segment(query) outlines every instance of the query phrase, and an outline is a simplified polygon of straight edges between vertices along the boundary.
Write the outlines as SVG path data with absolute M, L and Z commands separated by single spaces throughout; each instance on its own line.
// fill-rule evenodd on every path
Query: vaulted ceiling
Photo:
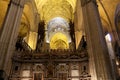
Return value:
M 105 29 L 111 32 L 113 30 L 115 30 L 115 26 L 114 28 L 115 24 L 114 21 L 115 23 L 115 14 L 117 5 L 120 4 L 120 0 L 113 0 L 115 1 L 111 0 L 97 0 L 98 4 L 98 8 L 100 13 L 100 15 L 104 29 Z
M 68 21 L 73 20 L 74 19 L 74 15 L 76 3 L 76 0 L 35 0 L 38 11 L 38 12 L 40 15 L 41 20 L 43 20 L 47 23 L 53 18 L 57 17 L 61 17 Z
M 55 17 L 60 16 L 64 18 L 68 21 L 72 19 L 73 21 L 74 17 L 75 16 L 71 16 L 74 14 L 75 10 L 76 2 L 78 0 L 35 0 L 38 11 L 40 14 L 40 18 L 41 20 L 45 20 L 47 22 L 51 19 Z M 97 0 L 98 4 L 98 8 L 99 8 L 100 15 L 104 23 L 103 24 L 107 25 L 107 24 L 111 23 L 112 26 L 114 26 L 114 17 L 117 4 L 120 4 L 120 1 L 118 0 Z M 1 28 L 3 20 L 4 20 L 5 14 L 10 0 L 0 0 L 0 28 Z M 29 15 L 29 12 L 27 11 L 26 15 Z M 29 6 L 28 9 L 30 8 Z M 108 19 L 109 16 L 109 21 Z
M 37 8 L 37 10 L 40 15 L 40 20 L 44 20 L 46 24 L 54 18 L 57 17 L 61 17 L 67 21 L 68 23 L 71 19 L 71 21 L 74 21 L 74 15 L 76 12 L 76 4 L 77 0 L 35 0 L 35 4 Z M 120 4 L 120 0 L 97 0 L 99 12 L 100 12 L 100 15 L 102 22 L 104 30 L 108 31 L 112 31 L 115 30 L 115 22 L 114 24 L 115 20 L 115 13 L 117 5 Z M 34 24 L 33 25 L 34 20 L 33 22 L 34 16 L 33 18 L 35 12 L 33 10 L 31 5 L 25 5 L 24 12 L 23 10 L 24 15 L 23 13 L 21 21 L 23 23 L 29 23 L 26 25 L 27 27 L 23 24 L 21 25 L 22 27 L 20 29 L 20 34 L 25 33 L 29 30 L 28 29 L 35 31 L 36 28 Z M 2 24 L 4 20 L 4 19 L 7 9 L 9 2 L 9 0 L 0 0 L 0 29 L 1 29 Z M 79 30 L 75 30 L 79 32 L 80 31 L 78 27 L 77 29 Z M 27 28 L 28 26 L 28 24 L 30 28 Z M 119 20 L 118 21 L 119 23 Z M 78 35 L 79 37 L 79 34 Z

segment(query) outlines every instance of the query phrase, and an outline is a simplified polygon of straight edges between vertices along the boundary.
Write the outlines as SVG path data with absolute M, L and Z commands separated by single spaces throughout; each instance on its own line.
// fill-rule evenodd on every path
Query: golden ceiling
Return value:
M 36 3 L 37 10 L 40 15 L 40 20 L 44 20 L 46 24 L 54 18 L 56 17 L 60 17 L 64 18 L 68 23 L 70 20 L 74 21 L 74 15 L 77 11 L 76 10 L 76 4 L 77 0 L 35 0 L 35 5 Z M 110 31 L 115 29 L 114 21 L 116 8 L 117 5 L 120 4 L 120 0 L 97 0 L 98 6 L 99 11 L 103 26 L 105 27 L 103 28 Z M 35 19 L 34 15 L 36 12 L 32 9 L 34 9 L 32 5 L 31 6 L 31 2 L 30 5 L 25 5 L 23 13 L 25 13 L 22 16 L 21 23 L 27 23 L 26 24 L 27 27 L 25 27 L 23 24 L 21 25 L 22 27 L 20 29 L 21 34 L 20 32 L 20 34 L 24 35 L 23 33 L 27 34 L 26 33 L 28 32 L 28 29 L 30 30 L 34 32 L 37 31 L 37 27 L 34 23 L 34 19 Z M 9 3 L 9 0 L 0 0 L 0 30 L 2 25 L 2 24 L 4 20 L 5 15 L 7 10 L 7 7 Z M 77 36 L 78 37 L 83 34 L 77 33 L 76 37 Z M 76 32 L 77 30 L 79 33 L 80 29 L 78 28 L 77 28 Z M 79 25 L 80 20 L 76 21 Z M 82 16 L 77 16 L 77 18 L 79 18 Z M 76 26 L 75 27 L 80 27 L 80 25 Z M 79 42 L 80 40 L 81 39 L 77 40 Z M 28 27 L 29 27 L 30 28 L 27 28 Z
M 45 21 L 47 23 L 53 18 L 57 17 L 61 17 L 68 21 L 71 20 L 75 19 L 74 18 L 74 15 L 76 3 L 76 0 L 35 0 L 38 11 L 40 15 L 40 19 Z
M 51 21 L 52 25 L 51 27 L 50 25 L 50 28 L 54 27 L 58 28 L 57 27 L 61 25 L 66 25 L 65 21 L 66 23 L 66 20 L 68 24 L 70 22 L 68 21 L 73 21 L 74 19 L 74 15 L 76 4 L 76 0 L 35 0 L 38 11 L 38 12 L 40 15 L 40 19 L 45 21 L 46 27 Z M 68 49 L 69 47 L 68 42 L 69 42 L 67 38 L 69 37 L 65 35 L 67 34 L 64 34 L 61 32 L 57 33 L 52 34 L 48 33 L 50 36 L 53 35 L 50 39 L 51 39 L 50 42 L 50 48 L 53 49 Z M 60 18 L 61 19 L 56 19 L 56 18 Z M 54 18 L 56 21 L 53 21 Z M 63 27 L 67 27 L 69 26 L 65 26 Z M 62 22 L 64 23 L 61 23 Z
M 54 17 L 62 17 L 67 20 L 73 19 L 72 20 L 75 18 L 73 16 L 75 12 L 76 2 L 78 0 L 35 0 L 38 11 L 40 15 L 40 19 L 43 20 L 45 20 L 47 22 Z M 103 21 L 103 25 L 104 23 L 106 27 L 108 23 L 109 24 L 111 20 L 111 25 L 114 26 L 114 19 L 115 11 L 117 4 L 120 4 L 120 0 L 97 0 L 99 10 L 101 18 L 102 18 Z M 9 4 L 9 0 L 0 0 L 0 29 L 2 25 L 2 23 L 4 19 L 8 4 Z M 29 6 L 28 9 L 30 10 L 29 12 L 24 10 L 24 12 L 26 15 L 30 15 L 26 17 L 30 20 L 29 17 L 31 17 L 30 14 L 31 9 L 32 10 Z M 100 3 L 100 1 L 101 1 L 104 7 L 104 9 Z M 34 26 L 31 23 L 32 27 Z M 105 8 L 106 12 L 104 10 Z M 109 16 L 109 21 L 108 19 Z M 107 12 L 107 16 L 106 14 Z
M 115 1 L 111 0 L 97 0 L 99 12 L 100 12 L 100 15 L 102 22 L 104 28 L 108 30 L 107 31 L 111 32 L 111 31 L 115 30 L 115 22 L 114 24 L 115 17 L 115 13 L 117 5 L 120 4 L 120 0 L 113 0 Z
M 69 49 L 68 39 L 66 35 L 60 32 L 59 32 L 54 35 L 53 36 L 51 39 L 50 44 L 50 49 Z

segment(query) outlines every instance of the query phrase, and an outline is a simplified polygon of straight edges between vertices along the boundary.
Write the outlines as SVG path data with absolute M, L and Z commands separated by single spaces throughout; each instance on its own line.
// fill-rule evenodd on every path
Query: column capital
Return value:
M 81 0 L 81 5 L 82 7 L 86 5 L 91 2 L 92 2 L 96 5 L 97 5 L 96 0 Z
M 24 8 L 25 0 L 10 0 L 10 1 L 9 5 L 13 4 L 22 8 Z

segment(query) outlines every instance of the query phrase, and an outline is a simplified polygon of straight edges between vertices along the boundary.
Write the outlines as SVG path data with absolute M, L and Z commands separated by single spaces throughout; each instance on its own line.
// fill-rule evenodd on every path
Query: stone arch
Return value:
M 119 38 L 120 40 L 120 4 L 118 4 L 116 8 L 115 15 L 115 26 L 118 33 Z
M 22 37 L 25 43 L 26 42 L 30 48 L 35 49 L 36 48 L 37 36 L 38 29 L 39 15 L 37 12 L 37 8 L 36 8 L 34 0 L 27 0 L 29 1 L 25 0 L 27 1 L 25 2 L 23 11 L 21 20 L 21 24 L 19 28 L 19 36 L 17 37 L 21 36 L 22 36 Z

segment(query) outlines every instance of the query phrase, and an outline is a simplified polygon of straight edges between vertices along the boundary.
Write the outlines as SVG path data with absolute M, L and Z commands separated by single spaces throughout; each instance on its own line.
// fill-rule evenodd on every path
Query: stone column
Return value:
M 2 31 L 0 35 L 0 69 L 3 70 L 8 74 L 9 74 L 11 63 L 11 57 L 13 53 L 16 41 L 18 34 L 18 30 L 22 14 L 22 13 L 24 6 L 25 0 L 10 0 L 10 2 L 8 6 L 8 8 L 4 22 L 2 27 L 3 27 Z
M 96 2 L 96 0 L 81 0 L 82 9 L 83 13 L 84 23 L 85 30 L 87 41 L 87 46 L 89 57 L 89 63 L 91 78 L 91 80 L 114 80 L 113 77 L 111 67 L 110 58 L 108 53 L 107 46 L 105 41 L 105 37 L 103 33 L 102 26 L 100 19 L 100 18 Z

